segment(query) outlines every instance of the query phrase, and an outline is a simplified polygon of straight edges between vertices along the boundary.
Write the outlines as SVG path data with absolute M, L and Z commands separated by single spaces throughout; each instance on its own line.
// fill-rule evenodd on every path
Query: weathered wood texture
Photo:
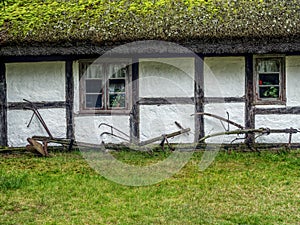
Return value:
M 265 115 L 272 114 L 300 114 L 300 107 L 285 107 L 281 108 L 255 108 L 254 110 L 255 114 Z
M 145 141 L 140 142 L 138 145 L 140 146 L 144 146 L 158 141 L 162 141 L 166 138 L 171 138 L 179 135 L 182 134 L 190 132 L 190 128 L 185 128 L 187 129 L 182 129 L 182 130 L 167 134 L 156 137 Z
M 6 93 L 6 81 L 5 68 L 5 64 L 0 58 L 0 104 L 0 146 L 6 146 L 8 145 L 7 132 L 7 110 L 6 106 L 7 102 Z
M 73 70 L 73 62 L 70 60 L 69 60 L 65 62 L 65 83 L 66 91 L 65 95 L 66 101 L 66 120 L 67 126 L 66 137 L 72 139 L 74 139 L 75 135 L 74 134 L 74 118 L 73 114 L 74 96 L 74 89 Z
M 130 114 L 130 140 L 132 143 L 136 143 L 139 142 L 139 132 L 140 116 L 140 112 L 138 103 L 139 99 L 139 64 L 137 59 L 135 59 L 133 60 L 132 69 L 132 87 L 131 85 L 132 91 L 132 108 Z
M 240 55 L 250 53 L 268 54 L 272 52 L 287 54 L 298 54 L 300 51 L 299 35 L 287 35 L 284 37 L 274 37 L 256 38 L 252 37 L 234 38 L 230 37 L 219 39 L 211 38 L 197 39 L 193 40 L 189 39 L 185 39 L 177 42 L 179 44 L 195 52 L 198 52 L 207 56 L 217 56 Z M 118 47 L 123 43 L 118 42 L 114 43 L 109 39 L 107 44 L 103 43 L 93 44 L 89 41 L 85 41 L 83 42 L 77 41 L 72 44 L 68 41 L 64 42 L 50 43 L 45 43 L 41 46 L 34 45 L 30 46 L 30 42 L 11 46 L 2 46 L 0 50 L 0 56 L 11 57 L 9 60 L 14 61 L 22 56 L 23 61 L 27 61 L 27 58 L 41 55 L 45 58 L 55 55 L 58 56 L 73 56 L 78 58 L 82 58 L 88 54 L 91 58 L 97 58 L 97 56 L 101 55 L 116 47 Z M 163 49 L 155 48 L 159 51 L 147 55 L 151 55 L 148 57 L 161 57 L 160 53 L 168 51 L 168 49 Z M 178 49 L 175 50 L 174 57 L 179 57 Z M 138 54 L 135 48 L 134 50 L 134 54 Z M 167 57 L 171 57 L 169 52 Z M 141 56 L 144 57 L 145 53 Z
M 138 102 L 139 105 L 162 105 L 179 104 L 194 104 L 194 98 L 184 97 L 164 97 L 162 98 L 140 98 Z
M 255 127 L 255 114 L 253 106 L 254 97 L 253 88 L 254 87 L 253 80 L 253 54 L 249 54 L 245 56 L 245 106 L 245 128 L 248 129 L 254 129 Z M 248 134 L 246 139 L 246 143 L 249 144 L 253 144 L 255 140 L 254 135 L 250 134 Z
M 212 117 L 218 119 L 218 120 L 226 122 L 232 125 L 241 129 L 245 129 L 243 128 L 245 127 L 235 122 L 225 118 L 221 117 L 220 116 L 209 113 L 201 112 L 203 113 L 199 112 L 201 113 L 196 113 L 196 115 L 202 115 Z
M 243 97 L 206 97 L 204 98 L 204 102 L 205 104 L 214 103 L 241 103 L 245 102 L 245 98 Z
M 195 113 L 199 113 L 204 111 L 204 66 L 203 57 L 196 57 L 195 60 L 195 70 L 194 85 L 194 89 L 195 109 Z M 195 136 L 194 140 L 196 144 L 205 134 L 204 129 L 204 120 L 203 115 L 195 115 Z
M 34 105 L 39 109 L 43 109 L 60 108 L 65 108 L 66 106 L 66 102 L 64 101 L 55 101 L 51 102 L 33 102 Z M 28 106 L 28 103 L 24 102 L 8 102 L 7 105 L 8 109 L 11 110 L 20 110 L 24 109 L 24 107 Z
M 140 98 L 138 102 L 139 105 L 161 105 L 180 104 L 195 104 L 195 98 L 193 97 L 165 97 L 161 98 L 155 97 L 157 98 Z M 241 103 L 245 102 L 245 98 L 243 97 L 204 97 L 203 99 L 204 101 L 203 102 L 204 104 L 219 103 Z

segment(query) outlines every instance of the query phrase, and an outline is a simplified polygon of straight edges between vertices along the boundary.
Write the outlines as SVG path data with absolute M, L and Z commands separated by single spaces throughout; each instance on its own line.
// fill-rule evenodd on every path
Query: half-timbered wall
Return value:
M 38 103 L 37 105 L 41 108 L 44 108 L 39 110 L 53 136 L 58 137 L 66 137 L 66 116 L 64 100 L 65 101 L 65 62 L 23 62 L 21 63 L 6 63 L 6 70 L 7 94 L 8 113 L 7 111 L 8 143 L 9 146 L 23 146 L 27 143 L 26 139 L 34 135 L 47 135 L 47 134 L 35 116 L 29 128 L 27 125 L 30 120 L 32 115 L 32 110 L 23 110 L 23 99 Z M 47 110 L 47 103 L 49 108 Z
M 204 93 L 205 101 L 204 112 L 210 113 L 230 119 L 244 126 L 244 117 L 245 105 L 244 101 L 245 91 L 245 61 L 244 57 L 206 57 L 204 61 Z M 228 127 L 226 123 L 221 124 L 219 120 L 205 116 L 204 119 L 205 135 L 224 131 L 223 124 L 227 130 Z M 234 136 L 220 136 L 206 141 L 219 143 L 221 142 L 230 143 L 234 138 Z M 235 129 L 231 125 L 229 129 Z
M 1 71 L 3 87 L 2 106 L 1 140 L 3 145 L 7 141 L 9 146 L 24 146 L 28 137 L 35 135 L 47 135 L 35 116 L 29 128 L 27 125 L 32 115 L 32 111 L 23 109 L 24 104 L 23 99 L 27 99 L 35 103 L 49 128 L 55 137 L 74 137 L 79 141 L 95 143 L 103 142 L 121 142 L 122 140 L 106 136 L 100 137 L 100 133 L 111 130 L 104 127 L 98 128 L 99 123 L 108 123 L 120 129 L 127 134 L 138 137 L 141 141 L 166 133 L 179 130 L 174 121 L 178 122 L 184 127 L 189 127 L 192 131 L 190 135 L 182 135 L 170 140 L 172 142 L 193 142 L 196 136 L 222 131 L 228 126 L 225 122 L 222 126 L 220 121 L 204 116 L 204 121 L 189 115 L 202 108 L 206 112 L 216 114 L 225 118 L 229 115 L 230 119 L 249 128 L 267 127 L 272 128 L 300 128 L 300 60 L 300 56 L 285 56 L 286 74 L 286 105 L 256 105 L 251 103 L 252 87 L 252 54 L 242 56 L 204 56 L 204 63 L 196 63 L 194 58 L 189 57 L 153 58 L 144 58 L 136 59 L 133 75 L 139 81 L 131 86 L 134 93 L 131 97 L 136 108 L 132 113 L 116 115 L 85 113 L 80 112 L 79 89 L 79 66 L 77 61 L 70 59 L 58 61 L 28 62 L 12 62 L 2 63 Z M 288 134 L 272 134 L 257 139 L 256 142 L 279 143 L 288 141 Z M 235 136 L 212 138 L 206 142 L 218 142 L 229 143 Z M 292 142 L 300 142 L 300 133 L 293 136 Z M 204 129 L 204 133 L 196 132 L 195 128 Z M 195 79 L 202 82 L 199 86 L 195 85 Z
M 179 129 L 174 122 L 176 121 L 186 128 L 190 128 L 194 134 L 194 127 L 195 129 L 194 117 L 190 116 L 194 113 L 195 108 L 193 99 L 194 95 L 194 58 L 147 58 L 139 60 L 139 96 L 141 100 L 140 105 L 140 140 L 145 140 L 168 133 L 176 131 Z M 193 142 L 194 136 L 185 134 L 169 140 L 171 142 Z

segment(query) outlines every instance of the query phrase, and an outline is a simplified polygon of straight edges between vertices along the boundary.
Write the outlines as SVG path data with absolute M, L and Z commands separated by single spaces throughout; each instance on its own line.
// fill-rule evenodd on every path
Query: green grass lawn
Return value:
M 172 177 L 160 183 L 148 186 L 133 187 L 117 184 L 103 178 L 90 167 L 78 152 L 70 153 L 58 153 L 52 152 L 49 158 L 36 157 L 29 154 L 0 155 L 0 224 L 299 224 L 300 218 L 300 150 L 287 153 L 232 153 L 220 152 L 214 162 L 204 171 L 200 171 L 198 166 L 202 153 L 194 153 L 193 157 L 183 169 Z M 122 152 L 114 153 L 116 157 L 129 163 L 136 164 L 140 161 L 151 162 L 164 158 L 165 153 L 156 153 L 152 155 L 145 153 Z

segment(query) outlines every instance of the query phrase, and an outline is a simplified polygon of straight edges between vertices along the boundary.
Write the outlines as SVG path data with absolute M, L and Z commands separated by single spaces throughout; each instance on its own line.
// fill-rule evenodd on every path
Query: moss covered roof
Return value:
M 96 43 L 154 39 L 176 41 L 191 39 L 212 38 L 253 37 L 282 37 L 300 35 L 300 0 L 178 0 L 77 0 L 1 0 L 0 5 L 0 45 L 7 45 L 19 43 L 46 42 L 75 42 L 79 41 Z

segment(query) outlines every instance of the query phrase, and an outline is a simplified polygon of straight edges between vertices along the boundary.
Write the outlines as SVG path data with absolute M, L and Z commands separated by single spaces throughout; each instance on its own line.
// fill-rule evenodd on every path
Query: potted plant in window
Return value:
M 278 98 L 279 96 L 278 97 L 278 92 L 279 92 L 277 87 L 269 87 L 268 90 L 266 90 L 263 94 L 264 97 L 271 98 Z
M 125 107 L 125 96 L 123 95 L 117 95 L 113 98 L 111 106 L 114 107 Z

